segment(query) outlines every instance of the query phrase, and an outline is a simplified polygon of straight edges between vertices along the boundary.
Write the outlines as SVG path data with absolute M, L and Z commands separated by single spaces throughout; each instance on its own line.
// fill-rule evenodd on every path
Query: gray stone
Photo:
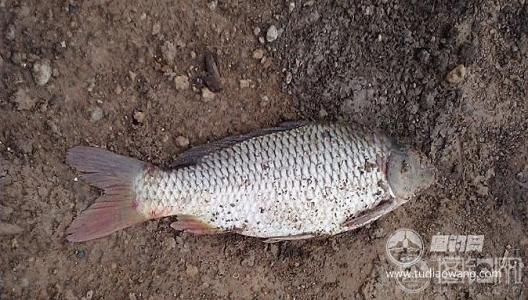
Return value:
M 268 42 L 272 42 L 276 40 L 278 38 L 278 34 L 279 34 L 276 26 L 275 25 L 271 25 L 268 29 L 266 35 L 266 39 Z
M 254 59 L 258 59 L 259 60 L 263 58 L 264 56 L 264 50 L 262 49 L 257 49 L 253 52 L 252 56 Z
M 104 114 L 102 109 L 100 107 L 96 107 L 92 110 L 91 115 L 91 121 L 94 122 L 100 121 L 103 117 Z
M 135 121 L 139 123 L 143 123 L 145 119 L 145 113 L 141 111 L 135 111 L 133 116 Z
M 172 64 L 176 56 L 177 50 L 176 51 L 176 46 L 171 42 L 170 41 L 166 41 L 161 48 L 163 58 L 167 63 Z
M 189 81 L 187 76 L 185 75 L 179 75 L 181 76 L 176 76 L 174 81 L 176 89 L 180 91 L 185 90 L 189 88 Z
M 201 91 L 202 93 L 202 98 L 206 101 L 208 101 L 214 99 L 215 95 L 214 93 L 210 91 L 207 87 L 203 87 Z
M 42 86 L 46 85 L 51 77 L 52 73 L 52 69 L 50 64 L 50 60 L 45 59 L 44 60 L 38 61 L 33 65 L 33 77 L 37 85 Z
M 465 78 L 467 72 L 465 66 L 461 64 L 457 66 L 454 69 L 449 72 L 446 78 L 446 81 L 453 84 L 458 84 L 462 82 Z
M 185 147 L 189 146 L 190 143 L 189 139 L 183 136 L 179 136 L 175 138 L 175 142 L 178 147 Z

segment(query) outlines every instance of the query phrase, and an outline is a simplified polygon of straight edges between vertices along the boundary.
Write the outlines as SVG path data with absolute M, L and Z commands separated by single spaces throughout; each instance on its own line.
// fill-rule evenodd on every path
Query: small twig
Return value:
M 205 83 L 209 89 L 213 92 L 218 92 L 222 90 L 222 85 L 220 73 L 217 63 L 217 60 L 214 55 L 210 52 L 205 52 L 205 64 L 207 75 L 203 78 Z

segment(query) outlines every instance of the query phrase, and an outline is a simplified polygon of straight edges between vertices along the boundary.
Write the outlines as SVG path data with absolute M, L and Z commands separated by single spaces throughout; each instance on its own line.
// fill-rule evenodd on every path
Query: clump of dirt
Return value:
M 408 296 L 384 273 L 391 268 L 384 251 L 388 234 L 401 227 L 413 228 L 428 241 L 433 234 L 485 234 L 483 257 L 502 257 L 506 250 L 526 259 L 528 212 L 527 87 L 528 53 L 527 4 L 523 1 L 415 1 L 399 2 L 380 0 L 344 1 L 149 1 L 78 1 L 54 2 L 0 0 L 0 226 L 18 229 L 0 236 L 0 299 L 44 298 L 73 299 L 125 298 L 134 299 L 199 298 L 375 298 Z M 425 194 L 366 228 L 327 239 L 265 244 L 255 239 L 232 235 L 199 237 L 170 230 L 170 219 L 149 222 L 89 243 L 68 244 L 63 235 L 74 216 L 93 202 L 99 192 L 82 183 L 64 162 L 66 149 L 76 145 L 95 145 L 167 167 L 186 148 L 233 134 L 298 119 L 346 119 L 382 129 L 400 141 L 428 153 L 439 170 L 440 181 Z M 420 295 L 430 298 L 519 296 L 528 283 L 524 278 L 521 285 L 431 285 Z M 210 51 L 217 59 L 222 91 L 208 85 L 204 55 Z M 462 64 L 466 70 L 448 83 L 447 74 Z

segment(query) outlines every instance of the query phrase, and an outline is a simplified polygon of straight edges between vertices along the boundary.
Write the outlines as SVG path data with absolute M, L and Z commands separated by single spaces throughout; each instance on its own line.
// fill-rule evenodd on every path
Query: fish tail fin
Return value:
M 92 147 L 77 146 L 69 150 L 67 154 L 67 160 L 70 165 L 83 173 L 81 178 L 93 185 L 104 190 L 105 194 L 97 199 L 90 207 L 77 216 L 67 230 L 67 240 L 71 242 L 80 242 L 99 238 L 110 234 L 114 232 L 150 219 L 137 210 L 136 194 L 134 187 L 136 178 L 145 168 L 147 164 L 138 160 L 116 154 L 106 150 Z

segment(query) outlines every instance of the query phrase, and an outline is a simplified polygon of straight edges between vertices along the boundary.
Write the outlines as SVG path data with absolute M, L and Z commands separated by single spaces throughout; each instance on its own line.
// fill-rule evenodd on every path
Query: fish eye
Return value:
M 408 164 L 407 160 L 403 160 L 402 163 L 401 172 L 404 173 L 408 172 L 410 168 L 409 164 Z

